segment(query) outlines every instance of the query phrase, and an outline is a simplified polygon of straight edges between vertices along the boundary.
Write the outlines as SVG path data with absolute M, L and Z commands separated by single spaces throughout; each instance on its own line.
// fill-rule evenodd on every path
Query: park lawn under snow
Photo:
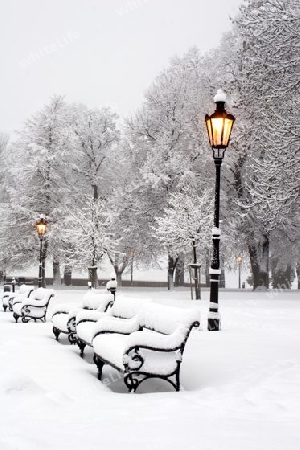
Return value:
M 125 385 L 115 370 L 105 365 L 103 373 L 105 384 L 97 380 L 91 349 L 87 349 L 84 359 L 80 359 L 78 348 L 67 343 L 66 337 L 62 336 L 59 343 L 55 342 L 50 321 L 45 324 L 35 323 L 14 323 L 11 313 L 0 312 L 0 450 L 97 449 L 187 450 L 245 450 L 274 449 L 295 450 L 300 447 L 300 330 L 299 326 L 300 310 L 299 292 L 293 291 L 278 294 L 246 291 L 221 291 L 220 296 L 220 310 L 222 318 L 222 332 L 210 332 L 206 330 L 209 291 L 204 291 L 202 301 L 191 301 L 187 289 L 170 292 L 158 289 L 123 288 L 123 296 L 147 298 L 160 303 L 184 308 L 199 305 L 202 314 L 201 329 L 192 332 L 187 344 L 182 365 L 181 375 L 182 391 L 176 394 L 167 383 L 150 379 L 134 394 L 127 393 Z M 50 309 L 60 303 L 79 304 L 85 291 L 81 290 L 57 290 Z

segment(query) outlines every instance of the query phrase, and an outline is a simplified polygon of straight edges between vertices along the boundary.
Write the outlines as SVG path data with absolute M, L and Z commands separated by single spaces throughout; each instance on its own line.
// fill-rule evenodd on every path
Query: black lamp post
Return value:
M 111 280 L 107 282 L 106 287 L 107 290 L 110 291 L 111 295 L 112 293 L 115 301 L 115 296 L 117 287 L 117 283 L 116 279 L 115 274 L 112 274 L 110 279 Z
M 237 258 L 238 268 L 238 288 L 241 289 L 241 268 L 242 260 L 242 256 L 238 256 Z
M 210 299 L 208 321 L 208 331 L 220 331 L 220 317 L 218 309 L 218 297 L 219 279 L 221 272 L 220 268 L 219 245 L 221 232 L 219 226 L 220 192 L 220 184 L 221 166 L 227 146 L 228 146 L 233 125 L 235 119 L 233 115 L 227 113 L 225 109 L 226 98 L 226 94 L 219 90 L 213 100 L 216 104 L 216 111 L 210 116 L 206 115 L 205 120 L 208 133 L 209 141 L 213 151 L 213 155 L 216 171 L 215 198 L 214 211 L 214 225 L 212 230 L 213 252 L 210 271 Z
M 41 217 L 36 223 L 36 227 L 40 240 L 40 246 L 39 265 L 39 272 L 38 283 L 38 287 L 42 287 L 43 281 L 43 271 L 42 262 L 43 242 L 43 238 L 46 232 L 46 221 L 44 217 Z

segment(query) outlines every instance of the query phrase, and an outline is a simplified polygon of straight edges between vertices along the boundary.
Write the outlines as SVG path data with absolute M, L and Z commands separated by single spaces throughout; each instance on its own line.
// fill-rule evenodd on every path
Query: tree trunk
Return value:
M 219 283 L 220 288 L 224 288 L 226 287 L 225 272 L 223 265 L 222 265 L 221 269 L 220 280 L 220 285 Z
M 202 299 L 201 298 L 201 276 L 200 267 L 197 266 L 198 261 L 197 260 L 196 242 L 193 239 L 193 263 L 195 266 L 190 269 L 194 272 L 193 275 L 194 280 L 193 280 L 191 279 L 191 289 L 193 289 L 193 282 L 194 281 L 195 295 L 196 300 Z M 191 292 L 192 296 L 192 300 L 193 298 L 193 292 Z
M 122 275 L 128 264 L 130 260 L 129 255 L 128 255 L 124 253 L 115 252 L 114 254 L 108 254 L 109 259 L 114 269 L 118 286 L 122 286 Z M 131 261 L 133 261 L 132 258 L 134 257 L 131 257 Z
M 300 264 L 299 262 L 296 266 L 296 271 L 298 282 L 298 287 L 296 288 L 300 289 Z
M 205 253 L 205 283 L 206 287 L 209 287 L 210 285 L 210 277 L 209 273 L 210 263 L 210 256 L 208 248 Z
M 183 254 L 180 254 L 176 265 L 175 278 L 175 286 L 183 286 L 184 284 L 184 258 Z
M 123 270 L 122 272 L 118 271 L 116 266 L 113 268 L 115 269 L 116 277 L 117 285 L 118 287 L 122 286 L 122 276 Z
M 64 268 L 64 282 L 65 286 L 69 286 L 72 285 L 72 266 L 67 264 L 66 264 Z
M 98 186 L 95 184 L 92 185 L 93 189 L 93 196 L 94 200 L 98 200 L 99 196 L 98 190 Z
M 300 263 L 297 263 L 296 266 L 296 273 L 298 280 L 298 284 L 297 289 L 300 289 Z
M 60 263 L 58 259 L 54 259 L 53 262 L 53 285 L 59 286 L 60 284 L 61 286 L 61 276 Z
M 253 291 L 259 288 L 268 289 L 269 287 L 269 239 L 267 234 L 265 234 L 261 237 L 263 238 L 262 242 L 255 242 L 253 232 L 250 237 L 252 241 L 248 245 L 250 260 L 251 267 L 253 278 Z
M 89 267 L 88 268 L 89 280 L 91 283 L 92 288 L 97 289 L 98 285 L 98 279 L 97 266 L 91 266 Z
M 174 258 L 168 254 L 168 290 L 172 290 L 174 289 L 174 285 L 173 278 L 176 265 L 178 258 Z
M 291 284 L 294 279 L 294 272 L 290 264 L 282 264 L 279 258 L 278 257 L 274 259 L 272 259 L 271 265 L 272 283 L 272 287 L 278 289 L 291 289 Z

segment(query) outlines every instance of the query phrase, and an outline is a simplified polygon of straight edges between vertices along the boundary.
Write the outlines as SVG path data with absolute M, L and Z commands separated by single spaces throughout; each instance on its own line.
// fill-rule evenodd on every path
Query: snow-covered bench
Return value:
M 11 294 L 13 294 L 9 291 L 7 291 L 2 293 L 2 305 L 5 313 L 6 309 L 7 311 L 8 305 L 8 301 L 10 297 Z
M 51 289 L 39 288 L 32 292 L 30 297 L 25 299 L 21 302 L 17 302 L 12 304 L 13 316 L 17 322 L 21 316 L 23 322 L 25 323 L 31 320 L 35 321 L 40 320 L 44 322 L 46 321 L 46 315 L 48 307 L 50 300 L 54 295 L 54 291 Z
M 10 293 L 10 295 L 7 302 L 8 309 L 13 312 L 12 306 L 13 304 L 20 303 L 26 299 L 27 298 L 29 298 L 34 289 L 32 286 L 27 286 L 24 284 L 22 284 L 17 292 L 13 293 Z
M 129 391 L 135 391 L 144 380 L 151 378 L 160 378 L 167 381 L 178 391 L 180 390 L 180 367 L 185 346 L 192 328 L 200 326 L 200 312 L 197 308 L 185 309 L 154 304 L 144 305 L 138 316 L 138 323 L 133 324 L 115 318 L 105 317 L 98 321 L 94 331 L 93 347 L 94 351 L 94 361 L 98 369 L 98 379 L 101 379 L 103 365 L 108 364 L 123 374 L 125 383 Z M 136 331 L 139 327 L 143 331 Z
M 98 310 L 102 312 L 106 311 L 113 303 L 114 297 L 111 293 L 104 289 L 102 290 L 97 290 L 91 289 L 84 295 L 81 306 L 76 308 L 71 308 L 67 305 L 59 305 L 54 309 L 52 317 L 53 329 L 53 333 L 57 341 L 60 334 L 66 334 L 70 343 L 74 345 L 77 341 L 76 326 L 76 316 L 79 311 L 84 310 Z
M 98 311 L 82 311 L 78 313 L 76 317 L 77 327 L 77 344 L 80 350 L 80 355 L 83 356 L 83 353 L 86 346 L 93 347 L 93 340 L 98 321 L 104 317 L 116 318 L 120 320 L 123 319 L 131 331 L 139 330 L 139 323 L 137 317 L 139 312 L 147 300 L 137 298 L 125 298 L 119 295 L 113 305 L 106 313 Z

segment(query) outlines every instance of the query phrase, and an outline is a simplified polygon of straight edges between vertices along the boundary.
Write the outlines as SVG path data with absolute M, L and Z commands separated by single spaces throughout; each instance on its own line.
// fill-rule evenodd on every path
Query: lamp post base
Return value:
M 210 268 L 210 298 L 208 318 L 208 331 L 219 331 L 221 328 L 221 319 L 218 308 L 219 308 L 218 299 L 219 278 L 221 270 L 219 269 L 214 269 Z M 214 244 L 217 245 L 218 247 L 218 242 L 216 244 L 214 239 Z
M 208 317 L 208 331 L 220 331 L 221 327 L 221 321 L 220 317 L 216 318 Z

